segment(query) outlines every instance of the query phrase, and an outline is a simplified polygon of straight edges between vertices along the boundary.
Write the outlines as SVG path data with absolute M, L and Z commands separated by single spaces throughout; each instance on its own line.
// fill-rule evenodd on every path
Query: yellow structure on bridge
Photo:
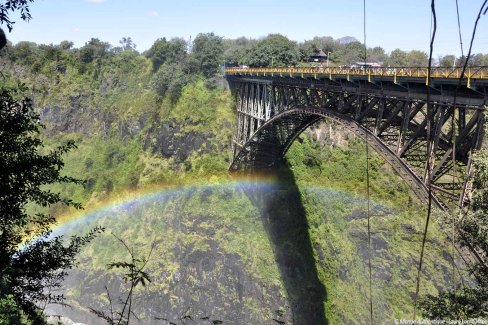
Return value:
M 331 80 L 335 77 L 346 78 L 348 81 L 350 77 L 356 76 L 367 77 L 369 82 L 373 76 L 374 79 L 383 78 L 392 78 L 395 84 L 404 78 L 420 78 L 425 79 L 426 86 L 428 85 L 429 69 L 420 67 L 385 67 L 363 68 L 359 67 L 355 68 L 343 67 L 313 67 L 273 68 L 253 68 L 233 67 L 225 69 L 225 73 L 231 75 L 245 75 L 268 76 L 310 77 L 319 78 L 329 77 Z M 467 87 L 470 88 L 471 80 L 476 79 L 488 80 L 488 66 L 474 66 L 468 68 L 462 73 L 463 67 L 434 67 L 430 69 L 430 79 L 459 79 L 462 75 L 462 79 L 466 80 Z

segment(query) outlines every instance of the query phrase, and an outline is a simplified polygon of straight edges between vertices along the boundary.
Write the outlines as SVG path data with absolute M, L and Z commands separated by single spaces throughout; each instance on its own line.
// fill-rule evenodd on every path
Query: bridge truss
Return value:
M 332 119 L 347 128 L 365 141 L 387 161 L 405 181 L 419 198 L 424 201 L 428 200 L 428 189 L 431 184 L 434 203 L 445 210 L 454 205 L 465 205 L 469 200 L 470 189 L 471 151 L 481 146 L 484 115 L 486 110 L 487 92 L 486 80 L 464 80 L 460 88 L 453 80 L 439 79 L 426 86 L 425 79 L 412 77 L 400 82 L 395 78 L 379 76 L 372 80 L 370 75 L 338 75 L 319 78 L 315 75 L 291 74 L 272 75 L 268 73 L 257 74 L 243 69 L 237 73 L 235 69 L 226 77 L 237 98 L 237 127 L 233 141 L 233 160 L 229 170 L 263 170 L 274 167 L 284 156 L 296 137 L 311 125 L 324 118 Z M 427 106 L 427 87 L 430 87 L 430 104 Z

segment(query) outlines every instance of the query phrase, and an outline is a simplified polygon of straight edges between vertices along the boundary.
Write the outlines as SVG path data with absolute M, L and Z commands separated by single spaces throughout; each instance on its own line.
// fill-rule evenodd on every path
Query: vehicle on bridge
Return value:
M 355 69 L 359 68 L 363 70 L 365 69 L 380 68 L 381 68 L 381 63 L 375 62 L 356 62 L 350 66 L 351 69 Z

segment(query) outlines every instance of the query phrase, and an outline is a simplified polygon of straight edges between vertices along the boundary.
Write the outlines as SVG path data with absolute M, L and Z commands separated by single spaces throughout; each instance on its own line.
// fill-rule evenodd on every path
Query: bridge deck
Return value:
M 225 68 L 227 80 L 234 80 L 244 82 L 290 85 L 294 84 L 309 88 L 324 86 L 331 90 L 335 88 L 339 91 L 351 91 L 368 94 L 377 94 L 382 97 L 386 93 L 392 96 L 403 97 L 409 97 L 413 96 L 418 99 L 426 99 L 429 88 L 432 101 L 449 103 L 455 101 L 457 105 L 462 105 L 484 110 L 488 99 L 488 66 L 481 67 L 469 67 L 460 79 L 462 68 L 458 67 L 452 68 L 446 68 L 436 67 L 431 69 L 430 85 L 428 85 L 427 68 L 374 68 L 366 69 L 327 67 L 319 68 Z
M 316 67 L 314 68 L 226 68 L 224 72 L 228 75 L 269 76 L 267 77 L 282 76 L 307 78 L 312 77 L 316 79 L 328 78 L 332 80 L 337 79 L 358 79 L 367 80 L 371 82 L 378 81 L 390 81 L 395 83 L 408 82 L 413 82 L 428 83 L 428 68 L 414 67 L 390 67 L 368 68 L 364 69 L 358 68 L 330 67 Z M 469 88 L 477 86 L 488 87 L 488 66 L 475 66 L 466 69 L 461 80 L 461 84 Z M 431 69 L 430 77 L 432 83 L 453 84 L 457 84 L 462 74 L 462 67 L 435 67 Z

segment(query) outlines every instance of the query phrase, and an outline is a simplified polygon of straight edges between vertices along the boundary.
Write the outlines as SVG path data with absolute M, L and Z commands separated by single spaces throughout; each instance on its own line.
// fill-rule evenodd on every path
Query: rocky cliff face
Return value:
M 138 290 L 134 300 L 134 310 L 141 324 L 160 324 L 164 318 L 178 325 L 184 317 L 190 317 L 198 324 L 213 320 L 231 324 L 322 324 L 326 319 L 333 323 L 361 324 L 367 317 L 367 262 L 368 258 L 365 205 L 365 200 L 348 194 L 311 189 L 303 184 L 298 186 L 294 178 L 302 176 L 293 166 L 293 158 L 291 169 L 276 178 L 287 180 L 286 184 L 265 191 L 209 188 L 189 191 L 169 200 L 165 199 L 141 206 L 134 202 L 127 210 L 117 210 L 100 219 L 100 223 L 136 246 L 143 255 L 153 241 L 157 248 L 148 267 L 153 283 Z M 42 116 L 51 136 L 61 133 L 80 133 L 88 137 L 99 134 L 101 138 L 113 136 L 114 129 L 122 139 L 139 139 L 143 144 L 142 150 L 151 155 L 172 161 L 171 169 L 187 171 L 192 167 L 192 157 L 211 153 L 217 134 L 195 131 L 194 125 L 173 119 L 156 121 L 148 115 L 121 121 L 114 115 L 95 108 L 96 116 L 87 123 L 83 115 L 88 109 L 73 105 L 77 108 L 46 107 Z M 393 209 L 374 204 L 374 233 L 372 238 L 375 315 L 382 321 L 405 317 L 411 310 L 413 296 L 412 292 L 421 222 Z M 80 267 L 72 272 L 66 283 L 66 293 L 73 308 L 52 308 L 75 321 L 87 324 L 103 324 L 86 309 L 108 310 L 105 285 L 112 297 L 125 297 L 127 289 L 120 276 L 105 269 L 107 264 L 125 255 L 109 236 L 93 243 L 82 256 Z M 306 131 L 292 150 L 291 155 L 312 143 L 317 160 L 321 151 L 334 152 L 335 148 L 346 152 L 354 137 L 333 123 L 322 122 Z M 430 265 L 428 283 L 435 288 L 443 288 L 451 279 L 442 274 L 447 270 L 451 258 L 446 254 L 429 257 Z M 434 241 L 430 244 L 441 248 L 444 243 Z M 392 172 L 386 167 L 381 167 L 386 175 Z M 87 225 L 72 230 L 82 232 Z M 348 163 L 341 158 L 341 166 Z M 103 130 L 111 129 L 112 135 Z
M 160 155 L 165 158 L 174 158 L 174 161 L 178 164 L 183 163 L 194 153 L 199 154 L 211 152 L 211 140 L 216 136 L 210 132 L 197 132 L 193 131 L 187 132 L 182 132 L 181 127 L 176 120 L 171 120 L 157 123 L 148 129 L 148 135 L 146 138 L 144 145 L 144 149 L 149 151 L 156 155 Z
M 356 137 L 338 124 L 328 120 L 322 120 L 305 131 L 305 135 L 306 134 L 319 143 L 323 147 L 327 147 L 331 149 L 338 147 L 347 148 L 350 140 Z
M 81 142 L 88 139 L 96 139 L 100 141 L 115 139 L 119 141 L 129 141 L 133 140 L 141 142 L 143 150 L 150 155 L 164 159 L 171 159 L 172 163 L 171 168 L 176 171 L 182 170 L 188 170 L 191 166 L 189 159 L 192 155 L 199 156 L 206 153 L 211 153 L 213 144 L 215 144 L 215 135 L 212 131 L 201 132 L 193 130 L 188 130 L 182 125 L 195 125 L 195 122 L 183 122 L 173 118 L 160 118 L 149 113 L 144 113 L 139 116 L 132 116 L 125 118 L 119 116 L 116 110 L 112 110 L 102 106 L 90 107 L 90 103 L 93 99 L 88 95 L 80 94 L 70 98 L 67 105 L 53 105 L 40 108 L 41 121 L 46 127 L 45 133 L 48 137 L 55 138 L 60 136 L 79 135 Z
M 250 215 L 254 209 L 246 193 L 234 187 L 222 187 L 218 186 L 180 191 L 169 199 L 162 195 L 155 197 L 148 202 L 138 203 L 136 198 L 125 212 L 117 208 L 98 217 L 96 222 L 104 224 L 114 231 L 124 229 L 119 235 L 129 242 L 136 245 L 138 252 L 147 252 L 150 245 L 155 247 L 147 269 L 152 281 L 146 288 L 139 288 L 134 297 L 134 312 L 142 324 L 161 324 L 164 319 L 177 324 L 186 319 L 196 324 L 219 324 L 219 320 L 226 324 L 270 324 L 274 319 L 288 323 L 292 322 L 292 315 L 286 311 L 288 304 L 281 281 L 276 276 L 276 264 L 266 256 L 273 257 L 268 243 L 263 246 L 251 239 L 266 240 L 266 234 L 255 215 Z M 109 235 L 96 240 L 84 253 L 80 267 L 72 272 L 66 282 L 68 301 L 75 308 L 50 307 L 51 313 L 60 313 L 77 322 L 88 324 L 104 324 L 87 311 L 88 307 L 104 311 L 108 310 L 104 287 L 106 286 L 112 297 L 125 297 L 128 289 L 119 276 L 104 269 L 104 263 L 124 254 Z M 242 210 L 229 216 L 225 209 L 225 205 L 231 206 L 234 199 Z M 269 278 L 257 268 L 272 269 Z M 300 276 L 292 265 L 288 265 L 294 276 Z M 240 219 L 240 212 L 248 215 L 249 219 Z M 238 218 L 237 222 L 232 222 L 232 218 Z
M 265 185 L 259 181 L 252 183 L 219 184 L 158 193 L 150 197 L 135 197 L 129 201 L 99 212 L 88 213 L 84 221 L 68 226 L 64 231 L 82 232 L 96 224 L 101 225 L 125 240 L 140 257 L 147 256 L 151 245 L 155 247 L 146 269 L 152 280 L 146 287 L 135 290 L 133 309 L 141 324 L 161 324 L 163 319 L 179 324 L 211 324 L 211 320 L 231 324 L 319 324 L 332 323 L 362 324 L 368 317 L 368 251 L 366 226 L 365 199 L 331 189 L 287 183 L 292 175 L 286 168 L 280 182 Z M 408 317 L 411 313 L 419 245 L 421 238 L 421 216 L 414 216 L 372 202 L 372 258 L 375 319 L 380 323 Z M 82 254 L 78 268 L 71 273 L 66 283 L 65 293 L 72 307 L 54 310 L 78 322 L 89 324 L 103 323 L 87 311 L 87 307 L 109 311 L 105 285 L 112 297 L 126 297 L 129 288 L 122 282 L 122 272 L 105 269 L 108 263 L 127 259 L 123 247 L 108 233 L 96 239 Z M 431 248 L 426 255 L 424 285 L 441 288 L 451 281 L 449 275 L 450 255 L 436 253 L 445 251 L 442 241 L 431 239 L 428 244 Z

